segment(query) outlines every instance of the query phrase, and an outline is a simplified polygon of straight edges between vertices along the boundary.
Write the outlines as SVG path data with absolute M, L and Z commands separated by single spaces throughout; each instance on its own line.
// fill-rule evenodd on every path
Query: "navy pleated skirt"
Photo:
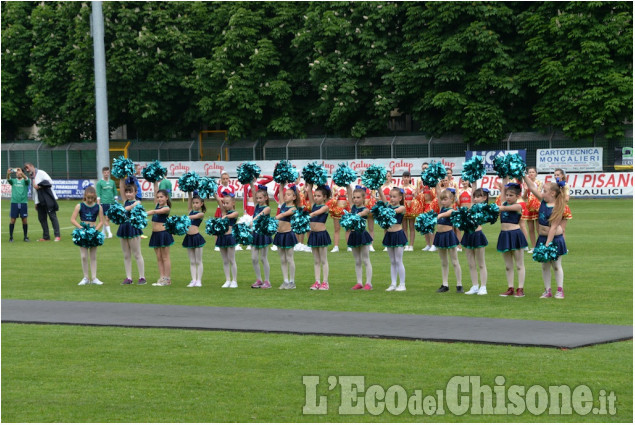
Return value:
M 307 245 L 312 248 L 315 247 L 317 248 L 324 247 L 331 245 L 331 239 L 328 231 L 324 230 L 325 231 L 321 231 L 315 232 L 316 231 L 311 231 L 307 241 Z
M 205 239 L 199 234 L 201 233 L 197 233 L 192 235 L 188 234 L 185 236 L 182 245 L 185 248 L 198 248 L 203 247 L 206 243 Z
M 347 242 L 347 246 L 351 248 L 367 245 L 370 245 L 374 242 L 368 231 L 364 230 L 363 232 L 356 232 L 352 231 L 349 235 Z
M 252 233 L 253 236 L 252 247 L 257 248 L 265 248 L 268 246 L 272 244 L 272 240 L 271 236 L 265 235 L 255 232 Z
M 438 232 L 435 234 L 433 243 L 436 248 L 445 249 L 450 249 L 455 247 L 459 245 L 459 241 L 454 231 L 452 230 L 442 232 Z
M 168 247 L 174 244 L 174 240 L 171 234 L 164 230 L 165 231 L 153 232 L 152 233 L 149 243 L 150 248 L 157 248 Z
M 524 235 L 520 229 L 514 229 L 516 230 L 502 231 L 500 232 L 497 245 L 497 250 L 500 252 L 504 252 L 523 249 L 528 246 L 527 240 Z
M 216 243 L 216 247 L 223 248 L 228 248 L 235 247 L 237 244 L 235 238 L 232 233 L 228 233 L 230 234 L 225 234 L 217 237 Z
M 279 248 L 286 249 L 292 248 L 298 243 L 295 234 L 291 231 L 287 232 L 281 233 L 276 234 L 273 240 L 273 244 Z
M 568 251 L 563 235 L 555 235 L 552 241 L 552 244 L 555 244 L 557 248 L 558 256 L 566 255 Z M 539 236 L 537 240 L 536 247 L 540 244 L 546 244 L 547 236 Z
M 488 241 L 486 237 L 483 232 L 480 230 L 475 232 L 469 233 L 470 232 L 465 232 L 462 238 L 461 243 L 462 246 L 467 249 L 473 249 L 485 247 L 488 245 Z
M 386 232 L 382 243 L 386 247 L 402 247 L 408 245 L 408 241 L 404 231 L 402 230 L 392 232 Z
M 143 231 L 132 226 L 130 222 L 124 222 L 118 228 L 116 236 L 120 238 L 133 238 L 138 237 L 142 235 Z

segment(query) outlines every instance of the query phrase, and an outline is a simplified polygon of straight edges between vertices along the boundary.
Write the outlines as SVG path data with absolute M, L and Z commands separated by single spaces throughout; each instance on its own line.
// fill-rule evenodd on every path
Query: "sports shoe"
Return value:
M 397 290 L 396 289 L 396 285 L 391 284 L 391 285 L 385 290 L 389 292 Z
M 196 286 L 196 282 L 193 280 L 185 287 L 194 287 Z
M 465 293 L 466 295 L 470 295 L 478 293 L 479 289 L 479 287 L 478 285 L 474 285 L 466 292 Z
M 407 247 L 406 245 L 405 251 L 413 251 L 413 246 L 409 245 Z
M 126 278 L 121 284 L 122 285 L 129 285 L 133 283 L 133 280 L 131 279 Z
M 523 297 L 525 296 L 523 288 L 517 288 L 516 293 L 514 296 L 515 297 L 519 297 L 517 298 Z
M 163 286 L 163 283 L 165 279 L 164 277 L 160 277 L 157 282 L 153 283 L 152 286 Z
M 383 252 L 387 252 L 387 247 L 384 247 Z
M 352 252 L 352 248 L 350 247 L 348 247 L 347 250 L 347 252 Z
M 267 281 L 263 282 L 263 283 L 260 288 L 263 289 L 269 289 L 273 286 L 271 286 L 270 282 Z
M 103 285 L 103 282 L 98 279 L 99 278 L 96 278 L 92 279 L 90 283 L 96 285 Z
M 10 238 L 9 241 L 11 243 L 15 240 L 12 238 Z
M 51 241 L 49 240 L 51 239 L 47 239 L 41 238 L 36 241 L 41 242 Z
M 363 285 L 360 283 L 358 283 L 351 288 L 353 290 L 358 290 L 363 289 Z
M 194 281 L 194 287 L 202 287 L 202 284 L 200 280 L 196 280 L 198 281 Z
M 292 281 L 293 282 L 289 282 L 287 288 L 284 289 L 290 289 L 288 290 L 295 289 L 296 289 L 296 286 L 294 282 Z
M 427 245 L 421 250 L 424 251 L 429 251 L 431 247 L 429 246 L 431 245 Z
M 164 280 L 156 286 L 170 286 L 171 284 L 171 279 L 167 277 L 162 279 Z
M 487 290 L 485 286 L 481 286 L 478 291 L 477 294 L 478 295 L 487 295 Z
M 280 285 L 279 289 L 283 290 L 288 289 L 289 285 L 289 282 L 284 282 Z
M 258 289 L 262 287 L 263 283 L 261 280 L 257 280 L 254 284 L 251 285 L 251 288 Z
M 459 293 L 464 293 L 463 287 L 461 285 L 457 285 L 456 288 L 456 292 Z
M 541 296 L 540 298 L 552 298 L 553 296 L 551 290 L 551 288 L 547 289 L 545 289 L 545 290 Z
M 304 250 L 303 244 L 298 243 L 298 244 L 295 245 L 293 249 L 294 252 L 299 252 Z
M 514 289 L 513 287 L 509 287 L 507 291 L 503 293 L 499 294 L 499 295 L 503 297 L 512 296 L 514 295 Z
M 237 288 L 238 286 L 236 281 L 231 281 L 229 287 L 230 288 Z
M 236 245 L 235 250 L 236 251 L 242 251 L 243 249 L 240 245 Z
M 439 293 L 444 293 L 449 291 L 449 287 L 443 285 L 439 287 L 436 292 Z
M 82 286 L 86 285 L 90 283 L 89 279 L 88 279 L 84 277 L 78 284 L 78 286 Z
M 563 288 L 559 287 L 557 290 L 556 294 L 554 298 L 558 299 L 562 299 L 566 298 L 564 296 Z
M 222 286 L 222 288 L 228 288 L 230 286 L 231 282 L 232 281 L 225 281 L 225 282 Z
M 247 245 L 249 246 L 246 246 L 245 250 L 251 251 L 250 250 L 252 249 L 251 245 Z
M 219 252 L 220 252 L 220 248 L 219 247 L 215 247 L 214 250 L 214 251 Z
M 533 247 L 531 250 L 530 248 L 527 252 L 528 254 L 532 254 L 534 251 Z
M 462 252 L 462 248 L 461 247 L 457 247 L 457 252 Z
M 62 239 L 59 237 L 55 237 L 54 241 L 57 242 L 58 242 Z
M 149 237 L 143 234 L 139 237 L 142 239 L 146 239 Z
M 307 245 L 304 245 L 303 252 L 307 252 L 312 253 L 312 248 Z
M 373 289 L 371 284 L 367 283 L 366 283 L 362 289 L 362 290 L 369 291 Z
M 369 252 L 375 252 L 375 250 L 373 246 L 374 245 L 370 245 Z
M 336 246 L 329 252 L 334 253 L 339 252 L 339 246 Z
M 402 284 L 399 284 L 395 290 L 395 291 L 400 292 L 406 291 L 406 287 L 404 283 L 400 283 Z
M 310 288 L 310 290 L 316 290 L 320 289 L 320 284 L 317 280 Z
M 140 285 L 145 285 L 147 282 L 145 278 L 144 277 L 140 277 L 138 280 L 137 284 Z
M 108 232 L 108 235 L 105 237 L 109 238 L 112 238 L 113 236 L 111 232 Z
M 24 242 L 30 242 L 30 239 L 27 237 L 25 237 L 24 240 Z
M 329 290 L 330 288 L 328 282 L 322 282 L 319 288 L 319 290 Z
M 528 252 L 529 251 L 529 247 L 527 245 L 523 250 Z
M 437 249 L 435 245 L 431 245 L 430 249 L 429 250 L 430 252 L 434 252 L 438 250 Z
M 276 251 L 278 250 L 277 246 L 273 245 L 271 245 L 271 249 L 272 251 Z

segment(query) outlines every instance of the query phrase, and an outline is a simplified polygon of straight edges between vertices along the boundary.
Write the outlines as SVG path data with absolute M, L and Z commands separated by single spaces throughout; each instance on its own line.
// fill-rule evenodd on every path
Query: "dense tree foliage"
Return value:
M 126 124 L 131 135 L 141 138 L 186 137 L 201 129 L 227 129 L 231 138 L 270 136 L 298 137 L 317 126 L 332 134 L 357 137 L 386 133 L 391 110 L 410 115 L 427 134 L 460 133 L 471 143 L 497 142 L 506 132 L 532 128 L 559 128 L 573 138 L 591 137 L 603 131 L 608 137 L 620 137 L 626 120 L 632 119 L 632 2 L 104 2 L 104 7 L 109 117 L 111 129 Z M 13 137 L 17 128 L 37 122 L 42 139 L 52 145 L 94 137 L 93 58 L 89 2 L 2 2 L 2 138 Z

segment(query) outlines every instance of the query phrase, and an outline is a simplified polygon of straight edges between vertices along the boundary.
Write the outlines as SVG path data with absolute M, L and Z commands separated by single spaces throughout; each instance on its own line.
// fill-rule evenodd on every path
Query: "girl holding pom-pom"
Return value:
M 533 249 L 536 245 L 536 239 L 538 212 L 540 205 L 540 201 L 531 191 L 526 183 L 524 184 L 526 203 L 526 210 L 521 219 L 525 220 L 528 226 L 528 234 L 531 244 L 529 251 L 529 253 L 532 253 Z M 526 175 L 536 186 L 538 191 L 541 192 L 543 187 L 543 182 L 537 179 L 537 171 L 535 167 L 531 166 L 526 168 Z
M 261 234 L 253 231 L 252 254 L 252 263 L 257 279 L 255 283 L 251 285 L 251 288 L 259 289 L 267 289 L 271 288 L 270 280 L 270 265 L 267 258 L 268 248 L 272 241 L 270 236 Z M 250 185 L 251 187 L 251 193 L 255 193 L 255 206 L 252 214 L 254 221 L 260 216 L 269 216 L 271 211 L 269 204 L 269 199 L 267 187 L 258 183 L 257 190 L 253 180 Z M 260 262 L 262 262 L 262 266 L 264 273 L 264 282 L 261 278 Z
M 291 217 L 300 206 L 300 199 L 296 185 L 290 185 L 285 189 L 283 184 L 279 184 L 279 197 L 284 202 L 280 207 L 280 212 L 275 218 L 279 220 L 278 227 L 278 233 L 274 236 L 273 244 L 277 246 L 280 256 L 283 279 L 283 282 L 278 289 L 296 289 L 295 278 L 294 247 L 297 243 L 297 239 L 291 228 Z
M 566 198 L 565 185 L 563 181 L 555 183 L 545 183 L 541 192 L 539 191 L 535 183 L 525 175 L 524 180 L 532 194 L 541 201 L 538 216 L 538 235 L 537 246 L 541 244 L 547 246 L 553 243 L 556 245 L 558 256 L 556 260 L 542 263 L 542 272 L 545 291 L 540 298 L 552 298 L 551 285 L 551 269 L 553 269 L 557 286 L 557 291 L 555 298 L 560 299 L 564 298 L 563 286 L 564 274 L 561 261 L 563 255 L 567 255 L 567 250 L 564 238 L 564 231 L 561 224 L 566 221 L 563 217 L 566 205 Z
M 160 277 L 158 281 L 152 284 L 154 286 L 167 286 L 171 285 L 171 270 L 170 247 L 174 242 L 172 235 L 165 230 L 165 223 L 170 213 L 171 203 L 169 195 L 165 189 L 158 189 L 158 182 L 154 182 L 155 204 L 155 209 L 147 211 L 147 215 L 152 217 L 152 235 L 149 242 L 149 246 L 154 249 L 157 261 Z
M 394 187 L 390 191 L 390 207 L 395 210 L 395 217 L 397 222 L 387 229 L 383 240 L 383 244 L 386 248 L 390 258 L 391 268 L 391 284 L 385 291 L 406 291 L 405 276 L 405 268 L 403 264 L 403 255 L 404 249 L 408 244 L 407 238 L 403 230 L 402 223 L 406 208 L 404 204 L 404 195 L 401 188 Z M 386 202 L 386 198 L 383 191 L 379 191 L 382 202 Z M 400 281 L 398 287 L 397 284 L 398 277 Z
M 557 168 L 554 172 L 554 176 L 557 183 L 564 182 L 564 185 L 562 185 L 565 204 L 563 215 L 563 219 L 561 225 L 563 233 L 563 237 L 565 237 L 566 227 L 567 222 L 572 219 L 572 214 L 570 209 L 568 205 L 570 198 L 570 189 L 568 184 L 566 175 L 563 169 Z
M 437 228 L 433 243 L 439 253 L 442 269 L 442 284 L 436 292 L 443 293 L 449 291 L 448 277 L 449 273 L 449 266 L 448 255 L 454 268 L 457 284 L 456 289 L 457 293 L 463 293 L 461 268 L 458 260 L 457 249 L 459 241 L 454 231 L 450 217 L 454 211 L 453 207 L 456 200 L 456 189 L 452 188 L 443 188 L 450 183 L 446 180 L 441 180 L 437 186 L 437 193 L 441 193 L 438 198 L 441 209 L 437 217 Z
M 97 202 L 97 194 L 94 186 L 87 186 L 84 192 L 83 202 L 76 205 L 70 220 L 73 225 L 80 230 L 84 227 L 76 221 L 79 214 L 80 221 L 89 225 L 99 230 L 103 224 L 103 211 L 101 207 Z M 87 241 L 79 241 L 78 245 L 80 248 L 80 253 L 84 278 L 77 284 L 81 286 L 88 284 L 102 285 L 103 283 L 97 277 L 97 266 L 96 253 L 97 247 Z M 89 280 L 89 272 L 93 278 Z
M 231 228 L 236 224 L 238 213 L 235 209 L 235 195 L 231 192 L 226 191 L 222 193 L 222 198 L 217 193 L 215 196 L 218 203 L 221 207 L 221 218 L 229 220 L 229 226 L 225 234 L 217 237 L 216 246 L 220 250 L 223 263 L 223 267 L 226 280 L 221 288 L 237 288 L 237 266 L 235 254 L 237 244 Z
M 205 239 L 201 235 L 199 231 L 199 227 L 203 219 L 206 212 L 206 207 L 203 199 L 196 193 L 188 192 L 188 216 L 191 220 L 191 224 L 181 246 L 187 249 L 190 262 L 190 269 L 192 280 L 186 287 L 202 287 L 203 262 L 203 248 L 206 243 Z
M 345 211 L 350 213 L 350 206 L 347 201 L 346 188 L 337 186 L 333 181 L 332 186 L 332 198 L 328 203 L 330 214 L 333 220 L 334 228 L 334 247 L 330 252 L 339 252 L 340 228 L 341 230 L 340 220 Z M 348 238 L 349 234 L 347 230 L 344 237 Z
M 353 231 L 350 232 L 347 242 L 348 247 L 352 249 L 353 254 L 355 261 L 355 267 L 357 282 L 351 289 L 356 290 L 372 290 L 372 267 L 369 254 L 373 241 L 372 236 L 365 229 L 363 232 Z M 368 218 L 370 210 L 365 205 L 365 199 L 368 189 L 358 185 L 353 191 L 350 185 L 347 188 L 347 194 L 350 205 L 352 203 L 351 212 L 367 219 L 368 224 L 372 218 Z M 363 264 L 366 268 L 366 284 L 362 286 L 362 268 Z
M 122 283 L 122 285 L 132 284 L 132 256 L 136 261 L 139 277 L 137 284 L 142 285 L 146 283 L 144 265 L 144 260 L 141 251 L 141 240 L 142 230 L 133 227 L 130 221 L 126 221 L 119 226 L 116 234 L 120 241 L 124 258 L 124 266 L 126 277 Z M 137 189 L 135 185 L 125 184 L 125 179 L 121 178 L 119 184 L 120 188 L 121 198 L 125 200 L 124 205 L 125 210 L 129 213 L 133 208 L 140 204 L 140 201 L 136 199 Z
M 329 266 L 327 256 L 328 246 L 332 243 L 326 227 L 326 221 L 328 217 L 329 208 L 326 204 L 326 200 L 331 197 L 330 189 L 326 186 L 318 186 L 313 193 L 313 185 L 307 182 L 306 189 L 309 202 L 311 206 L 310 221 L 310 232 L 307 244 L 311 249 L 314 257 L 314 269 L 315 283 L 309 288 L 312 290 L 329 290 L 328 276 L 329 272 Z M 320 284 L 320 272 L 321 270 L 323 279 Z
M 485 259 L 485 248 L 489 243 L 482 230 L 482 225 L 480 225 L 472 232 L 465 231 L 461 240 L 461 244 L 464 248 L 468 262 L 472 285 L 471 289 L 465 293 L 469 295 L 473 294 L 484 295 L 488 294 L 486 289 L 488 274 Z M 471 195 L 472 205 L 487 204 L 489 199 L 489 190 L 486 188 L 479 188 L 477 187 Z M 481 282 L 479 288 L 479 273 Z M 470 210 L 473 214 L 474 209 Z
M 508 290 L 500 295 L 504 297 L 510 296 L 521 297 L 525 297 L 524 290 L 525 272 L 523 251 L 527 245 L 527 241 L 519 225 L 522 216 L 523 208 L 520 201 L 521 191 L 521 186 L 516 183 L 508 183 L 508 179 L 506 176 L 502 181 L 501 198 L 505 200 L 500 207 L 500 213 L 501 231 L 499 235 L 497 250 L 502 253 L 505 263 Z M 518 275 L 518 288 L 514 295 L 514 262 L 515 262 Z
M 393 183 L 392 172 L 388 171 L 386 173 L 386 181 L 381 187 L 378 192 L 380 199 L 382 199 L 381 195 L 382 193 L 384 197 L 383 199 L 389 199 L 390 197 L 390 193 L 393 188 Z M 387 248 L 385 247 L 383 251 L 387 253 Z M 384 238 L 386 234 L 386 231 L 384 228 Z
M 414 223 L 415 219 L 422 211 L 420 202 L 416 198 L 416 187 L 412 182 L 410 171 L 405 171 L 402 175 L 402 188 L 404 192 L 404 199 L 406 210 L 403 221 L 403 225 L 405 232 L 409 238 L 409 245 L 405 247 L 405 251 L 413 251 L 413 247 L 415 238 L 415 232 Z

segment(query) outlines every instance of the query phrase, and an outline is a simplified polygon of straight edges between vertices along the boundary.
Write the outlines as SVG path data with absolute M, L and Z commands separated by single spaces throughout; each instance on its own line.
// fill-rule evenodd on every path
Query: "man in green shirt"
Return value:
M 102 171 L 103 179 L 98 181 L 96 185 L 97 201 L 102 206 L 104 217 L 104 235 L 108 238 L 112 238 L 112 233 L 110 227 L 110 221 L 106 214 L 112 204 L 116 203 L 115 198 L 117 195 L 117 190 L 115 182 L 110 177 L 110 167 L 103 167 Z
M 171 197 L 172 191 L 172 183 L 169 179 L 165 178 L 161 180 L 159 186 L 159 190 L 163 190 L 162 189 L 167 191 L 170 197 Z
M 7 180 L 12 189 L 11 194 L 10 222 L 9 229 L 10 237 L 9 242 L 13 242 L 13 235 L 15 222 L 18 216 L 22 218 L 24 241 L 29 243 L 28 232 L 28 226 L 27 222 L 28 212 L 27 204 L 28 200 L 29 181 L 23 173 L 21 169 L 17 168 L 18 169 L 9 169 L 7 173 Z M 15 178 L 11 178 L 11 173 L 15 173 Z

